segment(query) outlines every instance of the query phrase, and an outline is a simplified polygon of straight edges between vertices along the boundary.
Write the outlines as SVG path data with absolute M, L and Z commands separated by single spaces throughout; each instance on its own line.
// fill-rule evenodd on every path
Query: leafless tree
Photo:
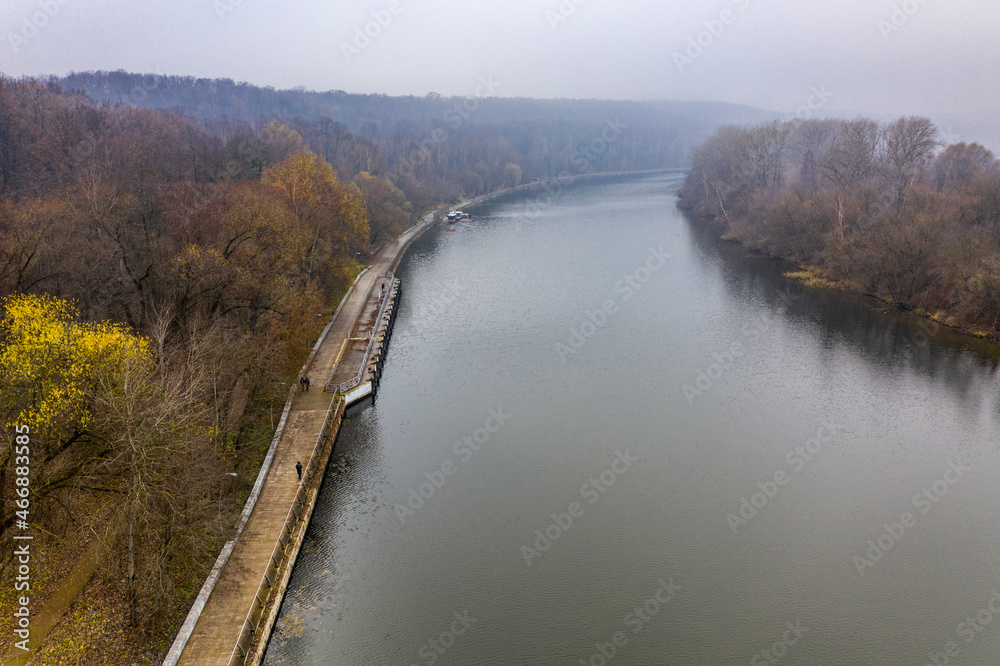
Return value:
M 903 117 L 882 129 L 878 165 L 879 171 L 887 183 L 894 198 L 894 212 L 901 215 L 906 204 L 907 190 L 938 146 L 938 130 L 929 119 L 920 117 Z

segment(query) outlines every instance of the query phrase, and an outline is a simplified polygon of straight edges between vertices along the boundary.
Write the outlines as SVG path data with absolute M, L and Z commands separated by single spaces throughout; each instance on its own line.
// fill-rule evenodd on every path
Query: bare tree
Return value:
M 811 192 L 815 192 L 820 186 L 821 174 L 820 165 L 831 148 L 840 123 L 832 120 L 808 120 L 796 124 L 789 139 L 789 151 L 796 159 L 799 165 L 799 183 L 805 187 Z
M 840 190 L 849 190 L 873 176 L 876 168 L 875 162 L 879 139 L 879 124 L 866 117 L 843 123 L 833 140 L 833 144 L 822 163 L 823 177 Z
M 846 213 L 848 206 L 848 198 L 854 190 L 871 179 L 876 172 L 876 154 L 878 149 L 880 130 L 877 122 L 866 118 L 860 118 L 842 124 L 833 139 L 832 145 L 822 161 L 820 167 L 823 179 L 834 185 L 838 234 L 842 239 L 846 234 Z
M 933 170 L 934 181 L 939 189 L 965 188 L 971 185 L 978 175 L 987 173 L 997 175 L 1000 171 L 1000 165 L 993 153 L 978 143 L 959 143 L 950 145 L 943 150 L 934 161 Z
M 101 377 L 95 403 L 98 420 L 95 429 L 110 445 L 110 452 L 80 482 L 103 486 L 120 498 L 111 504 L 112 514 L 104 534 L 106 547 L 112 547 L 120 539 L 124 539 L 130 620 L 132 627 L 140 623 L 140 609 L 145 604 L 155 609 L 158 594 L 141 594 L 162 583 L 159 576 L 169 549 L 164 548 L 163 539 L 179 530 L 178 523 L 187 520 L 191 504 L 207 495 L 206 486 L 212 479 L 198 479 L 182 473 L 184 466 L 205 464 L 197 458 L 197 440 L 204 437 L 202 427 L 205 413 L 198 400 L 199 382 L 189 377 L 160 379 L 158 368 L 148 357 L 128 357 L 119 372 Z
M 880 172 L 894 195 L 894 210 L 897 215 L 902 213 L 906 203 L 907 190 L 939 144 L 937 137 L 939 131 L 929 119 L 918 117 L 903 117 L 883 129 L 878 164 Z
M 775 120 L 767 123 L 747 127 L 745 133 L 747 144 L 748 167 L 751 171 L 750 182 L 757 187 L 775 189 L 781 186 L 783 177 L 785 152 L 791 125 Z

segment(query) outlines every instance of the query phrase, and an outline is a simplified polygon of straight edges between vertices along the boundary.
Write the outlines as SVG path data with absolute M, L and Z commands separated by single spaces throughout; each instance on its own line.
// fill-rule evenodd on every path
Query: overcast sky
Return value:
M 499 96 L 731 101 L 789 113 L 809 101 L 834 114 L 844 110 L 876 114 L 920 113 L 962 116 L 967 112 L 988 113 L 1000 104 L 1000 3 L 987 0 L 672 0 L 511 0 L 479 2 L 445 0 L 0 0 L 0 72 L 17 76 L 103 69 L 230 78 L 262 85 L 402 94 L 476 95 L 480 78 L 494 81 Z

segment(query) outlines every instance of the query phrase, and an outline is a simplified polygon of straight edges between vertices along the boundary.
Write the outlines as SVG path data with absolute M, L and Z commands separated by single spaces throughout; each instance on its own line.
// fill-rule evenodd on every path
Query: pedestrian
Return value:
M 305 385 L 306 379 L 305 377 L 301 377 L 299 382 L 300 384 L 300 388 L 301 390 L 305 390 Z
M 307 377 L 305 377 L 304 380 L 305 391 L 307 392 L 309 391 L 310 383 L 310 379 Z
M 297 472 L 298 478 L 301 482 L 302 474 L 302 469 L 303 467 L 300 461 L 297 461 L 296 465 L 295 467 Z

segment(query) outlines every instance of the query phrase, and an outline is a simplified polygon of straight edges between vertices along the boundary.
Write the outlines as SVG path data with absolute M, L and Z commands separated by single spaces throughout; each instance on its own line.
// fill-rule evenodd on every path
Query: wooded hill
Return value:
M 32 608 L 37 610 L 90 543 L 100 544 L 98 571 L 46 652 L 46 659 L 71 658 L 74 663 L 138 663 L 161 654 L 234 524 L 300 366 L 343 291 L 357 273 L 370 241 L 369 208 L 393 234 L 411 219 L 402 193 L 385 180 L 366 173 L 346 182 L 291 129 L 277 123 L 222 136 L 175 112 L 99 107 L 46 83 L 0 79 L 0 522 L 0 538 L 9 541 L 18 509 L 13 451 L 13 426 L 30 426 L 30 526 L 34 539 Z M 0 618 L 0 647 L 12 637 L 9 612 Z M 12 581 L 11 549 L 0 558 L 3 581 Z M 12 608 L 13 583 L 0 592 L 3 608 Z
M 471 82 L 467 97 L 359 95 L 338 91 L 274 90 L 226 80 L 109 72 L 77 73 L 51 81 L 66 90 L 78 90 L 100 105 L 127 104 L 143 108 L 181 110 L 221 136 L 278 120 L 299 132 L 312 150 L 331 163 L 345 180 L 362 171 L 389 178 L 417 208 L 493 190 L 512 182 L 512 170 L 526 182 L 570 172 L 638 170 L 684 166 L 692 150 L 723 124 L 761 121 L 775 114 L 747 107 L 717 103 L 635 102 L 591 100 L 541 100 L 497 97 L 504 94 L 503 83 L 486 79 Z M 626 128 L 614 140 L 601 142 L 609 123 Z

